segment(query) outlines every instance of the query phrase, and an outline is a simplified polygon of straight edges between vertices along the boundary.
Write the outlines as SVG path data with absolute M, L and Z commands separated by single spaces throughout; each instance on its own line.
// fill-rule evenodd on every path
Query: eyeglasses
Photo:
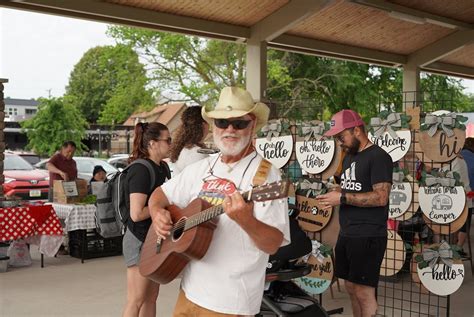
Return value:
M 171 145 L 172 141 L 172 139 L 173 138 L 169 137 L 166 139 L 157 139 L 157 141 L 161 141 L 166 142 L 169 144 L 167 145 Z
M 236 120 L 218 119 L 214 119 L 214 122 L 215 126 L 221 129 L 227 129 L 230 124 L 233 128 L 237 130 L 242 130 L 248 127 L 248 126 L 251 121 L 252 120 L 239 120 L 241 119 Z

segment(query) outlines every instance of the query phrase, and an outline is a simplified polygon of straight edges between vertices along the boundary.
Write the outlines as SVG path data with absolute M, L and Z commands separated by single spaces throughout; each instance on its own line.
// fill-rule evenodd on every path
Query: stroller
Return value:
M 311 240 L 306 235 L 299 226 L 295 214 L 290 219 L 290 228 L 291 244 L 281 248 L 275 254 L 270 257 L 266 273 L 266 289 L 263 296 L 261 310 L 256 316 L 273 316 L 324 317 L 328 316 L 327 312 L 320 306 L 318 301 L 306 293 L 294 283 L 290 280 L 310 274 L 312 268 L 306 264 L 296 264 L 297 259 L 311 252 L 312 248 Z

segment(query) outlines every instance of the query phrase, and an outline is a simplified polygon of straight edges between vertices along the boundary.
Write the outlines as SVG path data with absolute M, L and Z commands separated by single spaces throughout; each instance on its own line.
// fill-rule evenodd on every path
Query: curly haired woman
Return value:
M 174 164 L 174 171 L 175 175 L 179 173 L 188 165 L 198 161 L 208 156 L 207 154 L 203 154 L 198 152 L 199 149 L 206 148 L 203 142 L 209 131 L 209 127 L 206 121 L 202 118 L 200 106 L 193 106 L 188 108 L 181 114 L 181 124 L 176 131 L 173 140 L 170 153 L 170 159 Z

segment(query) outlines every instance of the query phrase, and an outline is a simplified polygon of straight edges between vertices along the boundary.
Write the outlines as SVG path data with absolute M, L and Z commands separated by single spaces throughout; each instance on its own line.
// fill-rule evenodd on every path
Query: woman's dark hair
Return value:
M 201 106 L 193 106 L 188 108 L 181 114 L 181 125 L 177 129 L 173 138 L 173 142 L 171 146 L 170 154 L 170 158 L 172 162 L 176 162 L 181 152 L 184 147 L 190 148 L 196 145 L 200 147 L 204 148 L 205 146 L 203 142 L 204 135 L 203 134 L 203 126 L 205 122 L 201 114 Z
M 150 141 L 159 139 L 161 135 L 161 131 L 168 131 L 168 128 L 164 125 L 155 121 L 150 123 L 140 123 L 136 124 L 134 131 L 133 149 L 130 157 L 129 162 L 133 161 L 140 158 L 149 158 L 148 145 Z

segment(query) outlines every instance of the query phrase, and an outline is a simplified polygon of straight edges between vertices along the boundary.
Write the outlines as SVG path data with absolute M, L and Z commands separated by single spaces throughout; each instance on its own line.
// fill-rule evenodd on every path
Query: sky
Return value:
M 0 8 L 0 78 L 6 78 L 10 81 L 5 85 L 5 97 L 28 99 L 51 96 L 58 97 L 63 95 L 71 72 L 74 66 L 88 49 L 100 45 L 113 45 L 114 41 L 106 36 L 107 25 L 102 23 L 17 10 Z M 464 80 L 462 85 L 467 86 L 466 92 L 474 93 L 474 80 Z

